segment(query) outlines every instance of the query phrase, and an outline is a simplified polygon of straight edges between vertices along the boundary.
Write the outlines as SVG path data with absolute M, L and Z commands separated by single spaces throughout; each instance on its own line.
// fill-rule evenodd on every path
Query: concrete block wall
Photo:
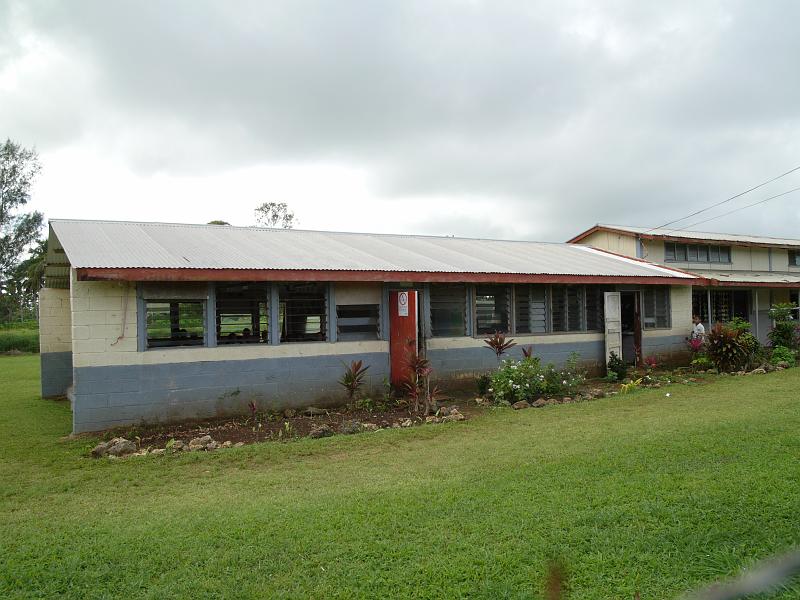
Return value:
M 452 338 L 432 338 L 428 340 L 428 357 L 434 370 L 435 378 L 445 380 L 470 379 L 478 374 L 496 370 L 499 364 L 495 353 L 484 344 L 483 337 L 456 337 Z M 552 363 L 560 367 L 566 362 L 572 352 L 579 353 L 581 365 L 596 371 L 602 365 L 605 349 L 605 342 L 603 333 L 588 332 L 540 335 L 511 335 L 517 344 L 503 358 L 522 359 L 522 346 L 533 345 L 534 355 L 540 358 L 543 364 Z
M 687 361 L 689 354 L 686 343 L 686 338 L 690 335 L 692 328 L 692 286 L 671 286 L 670 302 L 671 308 L 671 327 L 667 329 L 660 329 L 642 330 L 642 359 L 652 355 L 663 361 L 678 363 Z
M 379 388 L 389 373 L 388 341 L 318 342 L 276 345 L 250 344 L 204 347 L 168 348 L 138 351 L 136 284 L 78 281 L 73 270 L 70 293 L 72 308 L 72 338 L 74 373 L 73 431 L 77 433 L 137 423 L 208 417 L 246 412 L 248 402 L 253 399 L 264 408 L 310 405 L 342 400 L 343 392 L 337 382 L 350 360 L 364 360 L 369 366 L 367 387 Z M 380 286 L 342 286 L 343 303 L 380 302 Z
M 39 294 L 39 325 L 41 376 L 41 393 L 43 398 L 51 398 L 65 396 L 72 383 L 72 346 L 70 293 L 68 289 L 42 288 Z

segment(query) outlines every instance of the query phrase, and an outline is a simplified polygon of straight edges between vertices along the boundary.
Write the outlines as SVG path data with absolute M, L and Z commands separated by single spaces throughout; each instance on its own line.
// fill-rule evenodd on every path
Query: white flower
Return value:
M 493 392 L 493 389 L 492 388 L 488 388 L 487 392 L 488 391 L 489 392 Z
M 665 395 L 666 397 L 670 397 L 671 395 L 670 393 L 666 393 Z

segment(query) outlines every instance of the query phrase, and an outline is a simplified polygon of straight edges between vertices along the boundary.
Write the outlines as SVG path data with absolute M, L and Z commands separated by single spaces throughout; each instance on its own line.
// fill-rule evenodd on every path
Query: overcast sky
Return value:
M 49 217 L 196 222 L 223 219 L 237 225 L 254 225 L 253 208 L 264 201 L 289 202 L 304 228 L 551 240 L 561 241 L 597 222 L 655 226 L 699 209 L 800 165 L 800 4 L 794 0 L 762 2 L 524 1 L 404 1 L 174 2 L 18 2 L 0 0 L 0 135 L 39 150 L 44 169 L 31 204 Z M 800 237 L 800 192 L 694 228 Z M 682 223 L 686 225 L 800 185 L 800 171 L 742 198 Z

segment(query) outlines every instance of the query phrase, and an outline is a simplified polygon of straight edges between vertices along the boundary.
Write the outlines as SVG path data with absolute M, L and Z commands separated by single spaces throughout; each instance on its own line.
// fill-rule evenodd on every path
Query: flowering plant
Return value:
M 539 359 L 535 357 L 525 357 L 521 361 L 509 360 L 504 361 L 498 371 L 492 376 L 491 385 L 488 390 L 496 402 L 504 402 L 513 403 L 521 400 L 530 401 L 542 396 L 573 394 L 585 380 L 585 375 L 577 368 L 578 356 L 573 353 L 564 368 L 560 369 L 551 364 L 542 366 Z

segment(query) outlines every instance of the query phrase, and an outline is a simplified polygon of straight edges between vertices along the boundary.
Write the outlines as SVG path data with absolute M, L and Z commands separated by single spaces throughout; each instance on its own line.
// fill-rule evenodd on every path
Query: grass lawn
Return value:
M 668 598 L 800 542 L 800 369 L 746 378 L 724 378 L 705 386 L 675 386 L 585 403 L 519 411 L 499 410 L 467 422 L 278 444 L 270 443 L 212 453 L 111 461 L 86 458 L 94 439 L 65 440 L 70 428 L 69 405 L 38 399 L 38 356 L 0 357 L 0 597 L 152 598 L 263 597 L 283 598 L 422 597 L 539 598 L 547 561 L 559 558 L 566 566 L 572 598 Z M 781 598 L 800 598 L 800 585 L 786 589 Z

